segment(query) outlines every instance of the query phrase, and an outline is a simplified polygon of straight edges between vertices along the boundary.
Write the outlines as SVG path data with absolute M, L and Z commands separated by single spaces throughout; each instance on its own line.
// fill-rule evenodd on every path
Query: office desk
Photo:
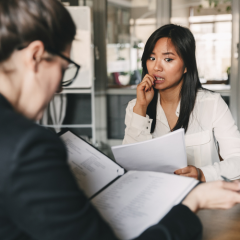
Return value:
M 240 240 L 240 204 L 239 204 L 228 210 L 202 210 L 197 213 L 197 214 L 201 221 L 203 225 L 203 240 Z

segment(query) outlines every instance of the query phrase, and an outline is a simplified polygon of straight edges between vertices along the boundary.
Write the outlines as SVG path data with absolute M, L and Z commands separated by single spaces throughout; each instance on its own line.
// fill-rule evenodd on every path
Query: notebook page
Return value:
M 89 198 L 99 191 L 109 183 L 119 176 L 124 174 L 124 169 L 119 166 L 106 156 L 94 148 L 83 140 L 79 138 L 69 131 L 60 136 L 64 142 L 67 148 L 68 152 L 68 162 L 79 185 L 79 186 Z
M 117 237 L 121 239 L 130 239 L 135 238 L 151 226 L 158 223 L 176 203 L 182 200 L 184 191 L 185 195 L 199 182 L 196 179 L 162 173 L 154 172 L 146 172 L 130 171 L 123 176 L 91 200 L 102 216 L 109 224 L 111 226 Z

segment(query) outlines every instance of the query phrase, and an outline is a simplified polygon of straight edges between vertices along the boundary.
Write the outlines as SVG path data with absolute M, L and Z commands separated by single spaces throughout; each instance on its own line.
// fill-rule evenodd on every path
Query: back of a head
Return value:
M 61 3 L 57 0 L 0 0 L 0 63 L 8 59 L 15 49 L 21 46 L 25 46 L 33 41 L 38 40 L 42 41 L 46 49 L 50 48 L 60 52 L 63 52 L 66 48 L 73 40 L 76 33 L 76 27 L 69 13 Z

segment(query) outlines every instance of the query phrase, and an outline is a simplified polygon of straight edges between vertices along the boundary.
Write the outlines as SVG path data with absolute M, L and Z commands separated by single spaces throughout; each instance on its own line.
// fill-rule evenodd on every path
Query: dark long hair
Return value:
M 74 39 L 76 32 L 76 27 L 69 13 L 59 0 L 0 0 L 0 62 L 7 60 L 13 52 L 15 50 L 19 47 L 30 43 L 36 40 L 42 41 L 45 47 L 53 49 L 59 52 L 63 52 L 66 48 Z
M 194 107 L 197 93 L 198 89 L 202 88 L 198 75 L 196 60 L 195 55 L 195 40 L 193 35 L 189 29 L 176 25 L 172 24 L 168 24 L 161 27 L 154 32 L 150 37 L 146 43 L 142 58 L 142 66 L 143 70 L 142 75 L 142 79 L 148 72 L 146 63 L 150 56 L 154 48 L 157 41 L 161 38 L 165 37 L 170 39 L 176 50 L 179 56 L 183 59 L 184 65 L 187 69 L 187 72 L 184 74 L 182 87 L 180 93 L 181 104 L 180 105 L 180 114 L 177 122 L 175 126 L 172 131 L 176 130 L 180 128 L 184 128 L 186 133 L 188 127 L 189 119 Z M 151 130 L 151 133 L 153 133 L 155 129 L 156 123 L 156 115 L 158 96 L 158 90 L 154 88 L 154 96 L 147 109 L 147 113 L 151 119 L 153 119 Z

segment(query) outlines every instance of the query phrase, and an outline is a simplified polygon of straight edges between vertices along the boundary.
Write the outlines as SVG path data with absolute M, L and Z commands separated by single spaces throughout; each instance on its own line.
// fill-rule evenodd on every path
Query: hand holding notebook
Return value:
M 158 223 L 168 212 L 172 207 L 180 202 L 198 182 L 194 179 L 156 172 L 142 171 L 133 171 L 125 172 L 124 169 L 92 146 L 72 133 L 68 131 L 61 136 L 68 150 L 69 156 L 68 160 L 71 168 L 81 189 L 85 192 L 86 196 L 91 199 L 92 204 L 96 207 L 106 222 L 108 222 L 117 236 L 121 239 L 131 239 L 138 236 L 148 228 L 153 225 Z

